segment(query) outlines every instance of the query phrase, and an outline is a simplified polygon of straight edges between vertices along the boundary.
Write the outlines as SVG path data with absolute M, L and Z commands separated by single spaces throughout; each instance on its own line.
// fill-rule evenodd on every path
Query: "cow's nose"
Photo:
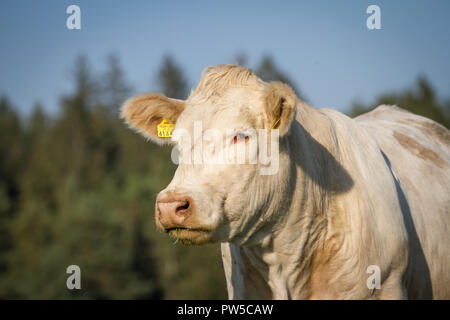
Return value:
M 184 221 L 192 214 L 193 201 L 190 197 L 186 196 L 175 196 L 170 194 L 168 195 L 163 195 L 162 197 L 158 197 L 157 205 L 159 212 L 159 221 L 164 229 L 168 230 L 173 228 L 184 227 Z

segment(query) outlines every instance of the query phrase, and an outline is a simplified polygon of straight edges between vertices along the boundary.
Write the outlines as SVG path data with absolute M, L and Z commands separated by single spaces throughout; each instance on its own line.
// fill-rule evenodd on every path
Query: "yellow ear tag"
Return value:
M 172 132 L 174 129 L 174 124 L 168 119 L 163 119 L 161 123 L 157 125 L 158 137 L 164 138 L 168 138 L 172 137 Z
M 278 118 L 273 124 L 271 128 L 272 129 L 276 129 L 281 119 L 282 118 Z

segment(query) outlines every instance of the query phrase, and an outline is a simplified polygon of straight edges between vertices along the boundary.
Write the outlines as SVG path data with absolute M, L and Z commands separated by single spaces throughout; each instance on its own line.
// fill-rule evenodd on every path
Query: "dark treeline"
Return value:
M 390 92 L 382 94 L 376 98 L 374 102 L 369 105 L 365 105 L 359 102 L 354 103 L 349 111 L 349 115 L 354 116 L 367 112 L 377 106 L 382 104 L 391 105 L 396 105 L 412 112 L 434 120 L 449 128 L 450 128 L 450 99 L 444 101 L 440 101 L 431 85 L 424 76 L 419 76 L 414 85 L 413 88 L 405 90 L 401 92 Z
M 25 120 L 6 96 L 0 99 L 0 298 L 19 299 L 79 298 L 84 299 L 175 299 L 179 298 L 200 299 L 227 298 L 219 244 L 197 247 L 184 247 L 157 230 L 153 220 L 154 201 L 157 193 L 169 183 L 175 169 L 170 159 L 170 148 L 157 147 L 126 128 L 117 116 L 121 103 L 133 93 L 126 79 L 117 56 L 111 55 L 107 60 L 104 73 L 93 74 L 87 58 L 82 56 L 76 60 L 71 73 L 73 77 L 73 91 L 60 99 L 60 109 L 57 114 L 47 115 L 43 106 L 36 105 L 31 115 Z M 417 87 L 409 91 L 382 95 L 372 106 L 382 103 L 393 103 L 429 117 L 449 126 L 449 103 L 439 103 L 429 83 L 420 77 Z M 185 98 L 189 90 L 187 78 L 172 57 L 168 56 L 163 59 L 157 78 L 160 85 L 159 90 L 173 98 Z M 265 80 L 278 80 L 289 83 L 299 92 L 294 83 L 276 67 L 272 58 L 266 56 L 254 70 Z M 68 290 L 66 286 L 66 267 L 77 264 L 81 269 L 81 290 Z M 353 116 L 371 108 L 356 103 L 350 112 Z M 239 63 L 245 64 L 244 56 L 239 56 Z

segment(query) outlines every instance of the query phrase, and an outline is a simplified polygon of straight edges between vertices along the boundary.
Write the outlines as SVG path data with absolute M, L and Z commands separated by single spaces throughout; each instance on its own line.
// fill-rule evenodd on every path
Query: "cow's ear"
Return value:
M 288 133 L 295 115 L 296 111 L 297 98 L 292 88 L 287 85 L 280 82 L 270 82 L 266 88 L 265 97 L 265 111 L 267 116 L 269 128 L 275 129 L 279 129 L 280 136 L 284 136 Z
M 185 107 L 185 102 L 181 100 L 171 99 L 159 93 L 150 93 L 136 96 L 129 99 L 124 103 L 121 109 L 121 116 L 130 127 L 146 137 L 159 144 L 162 144 L 171 142 L 170 138 L 158 136 L 158 125 L 164 120 L 168 120 L 174 124 L 175 124 L 179 116 L 183 111 Z

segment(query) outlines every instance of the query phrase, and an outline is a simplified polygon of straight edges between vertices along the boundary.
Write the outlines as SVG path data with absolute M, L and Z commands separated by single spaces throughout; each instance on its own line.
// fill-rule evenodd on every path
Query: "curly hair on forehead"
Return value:
M 233 65 L 228 65 L 222 64 L 220 65 L 207 67 L 203 70 L 201 79 L 196 89 L 192 91 L 190 97 L 195 96 L 199 96 L 205 99 L 208 99 L 214 96 L 220 97 L 229 87 L 249 87 L 255 89 L 263 89 L 263 81 L 258 78 L 250 69 Z

